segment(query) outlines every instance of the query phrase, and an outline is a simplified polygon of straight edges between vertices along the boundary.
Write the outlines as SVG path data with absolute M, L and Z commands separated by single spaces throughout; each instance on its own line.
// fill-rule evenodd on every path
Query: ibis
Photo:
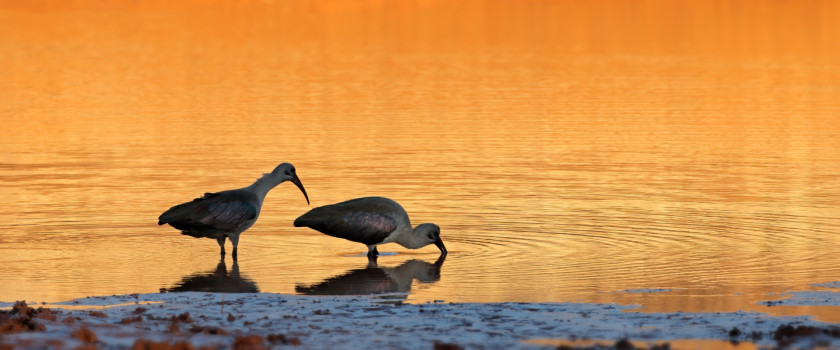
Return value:
M 442 255 L 446 255 L 447 251 L 440 237 L 440 229 L 437 225 L 430 223 L 424 223 L 412 228 L 407 214 L 403 207 L 391 199 L 380 197 L 364 197 L 315 208 L 297 218 L 294 222 L 295 227 L 307 227 L 328 235 L 364 244 L 368 247 L 368 257 L 374 257 L 378 255 L 377 245 L 393 242 L 410 249 L 418 249 L 430 244 L 435 244 L 440 250 Z
M 202 197 L 174 206 L 159 216 L 159 225 L 168 224 L 181 231 L 182 234 L 198 238 L 210 238 L 216 240 L 221 248 L 221 257 L 225 255 L 224 241 L 229 238 L 233 247 L 232 258 L 236 260 L 240 234 L 252 226 L 256 221 L 260 213 L 264 199 L 269 191 L 285 181 L 291 181 L 299 188 L 309 204 L 308 196 L 292 164 L 288 163 L 281 163 L 271 172 L 264 175 L 249 186 L 238 189 L 212 193 L 205 193 Z

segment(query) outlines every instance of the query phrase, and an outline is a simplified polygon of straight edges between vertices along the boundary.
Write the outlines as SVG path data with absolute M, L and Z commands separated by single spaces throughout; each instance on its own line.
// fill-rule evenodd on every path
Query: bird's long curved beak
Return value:
M 305 197 L 308 205 L 309 205 L 310 202 L 309 201 L 308 196 L 301 181 L 297 175 L 295 175 L 291 180 L 292 184 L 293 183 L 301 190 Z
M 436 241 L 434 243 L 440 250 L 441 251 L 441 255 L 446 255 L 448 252 L 445 246 L 440 237 L 438 237 Z

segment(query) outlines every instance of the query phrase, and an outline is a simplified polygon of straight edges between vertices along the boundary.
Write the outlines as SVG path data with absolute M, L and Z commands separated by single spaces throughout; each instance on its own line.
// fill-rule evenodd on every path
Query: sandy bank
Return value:
M 229 348 L 250 349 L 294 347 L 298 349 L 361 348 L 427 349 L 440 348 L 517 349 L 553 348 L 553 345 L 535 345 L 524 341 L 536 339 L 626 339 L 646 341 L 650 344 L 677 339 L 712 339 L 751 342 L 761 346 L 777 346 L 780 340 L 784 343 L 797 342 L 806 348 L 820 344 L 840 348 L 840 333 L 833 324 L 817 322 L 806 316 L 778 317 L 752 312 L 717 313 L 645 313 L 629 311 L 634 307 L 611 304 L 561 303 L 445 303 L 409 304 L 385 297 L 303 296 L 261 293 L 231 294 L 189 292 L 183 293 L 138 294 L 79 299 L 26 310 L 21 305 L 0 315 L 0 348 L 71 348 L 84 347 L 108 349 L 151 348 L 152 343 L 166 343 L 161 348 Z M 784 326 L 793 326 L 786 335 L 778 335 L 777 331 Z M 13 303 L 1 303 L 2 307 L 11 307 Z

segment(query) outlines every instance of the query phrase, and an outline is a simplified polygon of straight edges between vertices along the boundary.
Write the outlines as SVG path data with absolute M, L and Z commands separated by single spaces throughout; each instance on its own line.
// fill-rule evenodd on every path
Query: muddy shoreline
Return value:
M 605 345 L 586 345 L 577 348 L 610 348 L 630 345 L 649 348 L 669 346 L 667 342 L 684 339 L 717 340 L 772 348 L 792 344 L 804 348 L 820 346 L 840 347 L 840 329 L 834 324 L 815 321 L 809 316 L 779 317 L 753 312 L 711 313 L 645 313 L 632 311 L 633 306 L 584 303 L 445 303 L 409 304 L 388 296 L 303 296 L 265 293 L 186 293 L 134 294 L 85 298 L 47 305 L 27 305 L 21 302 L 0 304 L 7 308 L 0 316 L 0 349 L 36 348 L 59 349 L 89 348 L 94 349 L 267 349 L 293 347 L 301 349 L 350 348 L 373 347 L 411 349 L 527 349 L 558 348 L 558 343 L 534 341 L 542 339 L 573 340 L 607 339 L 616 343 Z

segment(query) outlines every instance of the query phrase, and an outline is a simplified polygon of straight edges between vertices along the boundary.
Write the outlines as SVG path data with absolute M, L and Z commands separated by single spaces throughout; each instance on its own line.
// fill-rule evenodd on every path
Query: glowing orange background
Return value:
M 415 284 L 413 300 L 492 301 L 613 301 L 641 303 L 653 310 L 723 310 L 750 308 L 766 294 L 839 279 L 840 228 L 837 224 L 840 172 L 840 3 L 833 1 L 5 1 L 0 0 L 0 208 L 0 263 L 4 264 L 0 301 L 22 297 L 55 300 L 94 294 L 153 292 L 197 271 L 212 270 L 217 261 L 215 242 L 194 240 L 153 224 L 160 211 L 205 192 L 244 186 L 283 160 L 295 163 L 315 206 L 375 193 L 401 201 L 416 223 L 432 221 L 442 226 L 451 254 L 436 284 Z M 259 222 L 243 236 L 240 266 L 264 291 L 292 293 L 295 283 L 313 283 L 366 263 L 346 256 L 364 248 L 289 226 L 308 207 L 287 183 L 270 194 Z M 434 248 L 412 252 L 389 246 L 400 254 L 382 259 L 382 265 L 394 266 L 411 257 L 434 262 Z M 686 289 L 676 295 L 603 294 L 608 291 L 654 287 Z

